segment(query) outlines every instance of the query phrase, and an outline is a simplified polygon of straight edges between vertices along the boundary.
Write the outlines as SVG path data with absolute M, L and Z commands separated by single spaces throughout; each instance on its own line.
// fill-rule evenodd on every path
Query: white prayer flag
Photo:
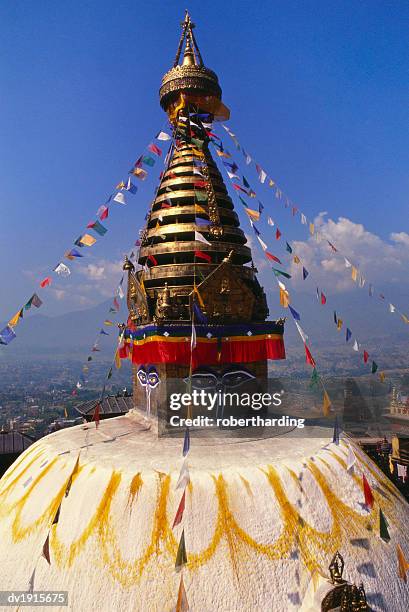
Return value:
M 191 349 L 192 351 L 195 347 L 196 349 L 196 340 L 197 340 L 195 327 L 192 321 L 192 325 L 191 342 Z
M 271 217 L 268 217 L 268 223 L 270 226 L 274 226 L 274 222 Z
M 264 251 L 266 251 L 268 247 L 264 241 L 258 236 L 257 237 L 257 238 L 260 244 Z
M 300 335 L 305 345 L 306 344 L 308 343 L 308 335 L 306 334 L 305 333 L 297 321 L 294 321 Z
M 189 484 L 190 480 L 190 475 L 188 467 L 187 460 L 185 459 L 181 468 L 177 484 L 176 485 L 176 489 L 183 489 Z
M 307 224 L 307 220 L 305 215 L 302 212 L 301 215 L 301 223 L 305 225 Z
M 67 267 L 64 263 L 60 262 L 54 269 L 55 270 L 53 271 L 62 276 L 68 276 L 72 273 L 71 272 L 68 266 Z
M 234 179 L 235 178 L 239 179 L 240 177 L 236 174 L 232 172 L 228 171 L 227 172 L 227 173 L 230 179 Z
M 156 137 L 159 140 L 163 141 L 167 141 L 171 139 L 171 136 L 165 132 L 161 131 L 161 133 L 160 131 Z
M 349 262 L 349 260 L 345 258 L 344 259 L 346 268 L 348 268 L 352 266 L 351 262 Z
M 121 283 L 118 287 L 117 291 L 118 295 L 120 298 L 121 299 L 125 298 L 124 297 L 124 293 Z
M 116 202 L 125 205 L 126 203 L 125 196 L 123 193 L 119 192 L 118 192 L 113 199 Z
M 359 346 L 357 341 L 356 339 L 353 346 L 353 350 L 357 352 L 359 351 Z
M 348 448 L 347 465 L 347 470 L 349 470 L 353 467 L 356 462 L 356 457 L 350 444 L 348 444 Z
M 396 309 L 394 305 L 390 303 L 389 306 L 389 311 L 392 313 L 394 313 Z
M 265 171 L 261 169 L 260 171 L 259 178 L 260 182 L 263 183 L 265 182 L 267 175 Z
M 211 245 L 211 243 L 207 240 L 206 239 L 202 234 L 196 231 L 195 232 L 195 241 L 198 241 L 208 245 Z

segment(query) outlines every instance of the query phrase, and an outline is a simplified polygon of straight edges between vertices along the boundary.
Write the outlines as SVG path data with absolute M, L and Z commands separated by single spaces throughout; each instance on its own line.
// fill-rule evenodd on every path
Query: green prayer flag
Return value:
M 208 199 L 207 192 L 203 191 L 196 191 L 195 189 L 195 196 L 198 202 L 207 202 Z
M 309 385 L 310 388 L 313 388 L 318 385 L 319 380 L 319 376 L 317 371 L 314 367 Z
M 291 277 L 291 275 L 285 272 L 280 270 L 273 267 L 272 269 L 274 273 L 275 276 L 280 276 L 280 275 L 285 277 L 286 278 L 290 279 Z
M 379 511 L 380 527 L 380 536 L 384 541 L 389 542 L 390 540 L 390 536 L 388 530 L 388 523 L 380 507 Z
M 199 139 L 193 138 L 191 138 L 191 142 L 194 144 L 200 149 L 202 148 L 204 141 Z
M 372 375 L 374 373 L 378 370 L 378 364 L 377 366 L 376 362 L 372 361 L 372 366 L 371 371 Z
M 143 156 L 141 161 L 146 165 L 152 167 L 154 166 L 155 162 L 155 161 L 152 157 L 148 156 Z
M 184 531 L 183 529 L 182 533 L 177 553 L 175 565 L 175 568 L 177 571 L 181 569 L 187 562 L 187 558 L 185 544 Z
M 245 202 L 241 196 L 239 196 L 239 198 L 241 202 L 243 205 L 244 206 L 247 208 L 248 204 Z

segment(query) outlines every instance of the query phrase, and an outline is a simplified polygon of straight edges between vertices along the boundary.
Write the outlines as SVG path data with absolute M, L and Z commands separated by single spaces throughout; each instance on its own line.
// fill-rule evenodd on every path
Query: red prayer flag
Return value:
M 95 408 L 92 421 L 93 420 L 95 422 L 96 426 L 96 428 L 98 428 L 100 420 L 100 403 L 98 403 Z
M 279 229 L 277 227 L 276 234 L 276 239 L 279 240 L 282 234 L 281 233 Z
M 164 209 L 171 208 L 172 206 L 172 205 L 166 202 L 164 202 L 161 204 L 161 208 Z
M 150 260 L 151 261 L 153 265 L 157 265 L 158 263 L 156 259 L 153 255 L 148 255 L 148 260 Z
M 212 260 L 210 255 L 199 250 L 196 250 L 194 253 L 195 257 L 203 259 L 211 263 Z
M 312 366 L 312 367 L 316 367 L 316 364 L 314 359 L 307 345 L 305 344 L 306 362 Z
M 109 213 L 109 209 L 108 207 L 104 207 L 104 209 L 101 213 L 99 218 L 101 219 L 99 220 L 103 220 L 107 218 Z
M 120 305 L 116 297 L 114 297 L 113 302 L 114 306 L 117 311 L 119 311 L 120 307 Z
M 162 155 L 162 151 L 156 144 L 152 143 L 148 146 L 148 148 L 150 151 L 158 156 L 160 156 Z
M 195 181 L 193 185 L 194 185 L 195 188 L 203 188 L 207 186 L 208 184 L 208 182 L 204 180 L 197 180 L 199 181 Z
M 239 185 L 235 183 L 233 183 L 233 188 L 237 191 L 241 191 L 246 194 L 247 194 L 247 192 L 244 188 Z
M 296 207 L 292 207 L 292 215 L 295 216 L 295 215 L 298 211 L 298 208 Z
M 363 474 L 363 485 L 365 500 L 365 505 L 370 509 L 373 507 L 374 499 L 371 488 L 365 476 L 365 474 Z
M 367 363 L 368 361 L 369 355 L 367 351 L 365 349 L 363 355 L 364 363 Z
M 44 288 L 50 285 L 51 283 L 51 278 L 49 277 L 47 277 L 41 281 L 40 286 L 42 288 Z
M 321 294 L 321 304 L 324 305 L 325 305 L 327 300 L 326 301 L 326 297 L 323 293 L 322 291 Z
M 274 261 L 280 264 L 281 264 L 281 262 L 278 258 L 267 251 L 264 252 L 264 253 L 267 258 L 272 261 Z
M 178 507 L 172 527 L 172 529 L 174 528 L 181 523 L 182 520 L 185 507 L 185 496 L 186 490 L 184 490 L 183 494 Z

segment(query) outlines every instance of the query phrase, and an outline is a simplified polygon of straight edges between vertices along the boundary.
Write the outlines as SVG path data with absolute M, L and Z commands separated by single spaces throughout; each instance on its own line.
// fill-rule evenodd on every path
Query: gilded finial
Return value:
M 126 254 L 124 259 L 123 270 L 126 271 L 134 271 L 134 266 L 130 260 L 128 258 Z

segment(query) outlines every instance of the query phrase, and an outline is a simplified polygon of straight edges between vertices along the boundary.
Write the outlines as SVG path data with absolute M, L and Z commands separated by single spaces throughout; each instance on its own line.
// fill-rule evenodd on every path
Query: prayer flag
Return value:
M 133 194 L 137 193 L 137 186 L 132 183 L 130 178 L 128 178 L 128 180 L 125 188 L 126 188 L 127 191 Z
M 176 486 L 176 489 L 183 489 L 189 484 L 190 480 L 190 475 L 186 458 L 183 463 L 181 468 Z
M 367 363 L 369 356 L 368 352 L 365 349 L 363 355 L 364 363 Z
M 189 429 L 190 428 L 186 427 L 185 431 L 183 447 L 183 456 L 185 456 L 188 454 L 190 447 L 190 434 Z
M 146 170 L 140 167 L 134 167 L 130 173 L 134 176 L 141 180 L 145 180 L 148 174 Z
M 303 330 L 297 321 L 295 321 L 295 324 L 300 335 L 305 345 L 307 343 L 308 339 L 308 337 Z
M 346 341 L 347 343 L 350 339 L 352 335 L 352 333 L 350 329 L 348 327 L 346 330 Z
M 300 316 L 298 312 L 290 306 L 289 305 L 289 309 L 294 319 L 300 321 Z
M 196 217 L 195 220 L 195 224 L 202 227 L 207 226 L 211 224 L 211 222 L 209 219 L 205 219 L 198 217 Z
M 195 191 L 195 197 L 197 201 L 202 202 L 207 202 L 208 198 L 207 192 L 199 191 Z
M 347 465 L 347 470 L 351 470 L 354 465 L 355 465 L 356 461 L 356 457 L 350 444 L 348 444 L 348 448 Z
M 335 310 L 334 309 L 333 317 L 335 325 L 337 325 L 337 315 Z
M 379 510 L 379 530 L 380 536 L 384 541 L 388 542 L 390 541 L 390 537 L 388 529 L 388 524 L 386 519 L 383 513 L 381 507 Z
M 66 252 L 65 255 L 66 258 L 70 260 L 72 260 L 76 258 L 80 258 L 84 256 L 76 249 L 71 249 L 71 250 Z
M 194 256 L 197 258 L 200 258 L 205 260 L 210 263 L 211 263 L 212 260 L 210 255 L 199 250 L 195 250 L 194 252 Z
M 279 229 L 277 227 L 276 232 L 276 239 L 279 240 L 282 234 L 281 233 Z
M 197 180 L 193 183 L 193 187 L 196 188 L 204 188 L 208 185 L 208 181 L 206 180 Z
M 50 277 L 47 277 L 40 282 L 40 287 L 43 288 L 44 288 L 50 285 L 52 280 Z
M 324 416 L 328 416 L 330 412 L 331 402 L 331 401 L 328 394 L 326 390 L 324 390 L 323 401 L 323 412 Z
M 151 262 L 154 266 L 158 264 L 157 259 L 152 255 L 148 255 L 147 259 Z
M 357 340 L 354 341 L 353 350 L 357 352 L 359 351 L 359 345 L 357 341 Z
M 202 312 L 198 304 L 193 300 L 193 307 L 194 319 L 198 321 L 198 323 L 205 324 L 209 323 L 208 322 L 207 318 L 205 316 Z
M 315 227 L 313 223 L 310 223 L 309 226 L 309 230 L 311 235 L 314 235 Z
M 8 323 L 8 326 L 14 328 L 18 323 L 20 318 L 23 318 L 23 308 L 22 308 L 12 317 Z
M 379 374 L 379 378 L 382 383 L 385 381 L 385 374 L 384 372 L 380 372 Z
M 373 374 L 376 373 L 376 372 L 378 368 L 378 364 L 377 366 L 376 362 L 372 361 L 371 373 Z
M 100 332 L 101 335 L 109 335 L 108 332 L 107 332 L 103 329 L 101 329 Z
M 267 251 L 265 251 L 265 254 L 266 258 L 272 261 L 274 261 L 280 264 L 281 264 L 281 262 L 278 257 L 274 256 L 274 255 Z
M 373 295 L 373 288 L 372 284 L 369 284 L 369 296 L 372 297 Z
M 87 226 L 88 229 L 92 229 L 97 233 L 102 236 L 108 231 L 98 220 L 89 223 Z
M 247 191 L 242 187 L 239 185 L 235 183 L 232 183 L 233 188 L 237 191 L 240 191 L 246 194 L 247 196 Z
M 272 187 L 276 184 L 275 183 L 270 177 L 269 181 L 268 185 L 270 186 L 268 187 Z
M 295 216 L 298 211 L 298 208 L 296 207 L 292 207 L 292 216 Z
M 327 300 L 326 301 L 326 296 L 324 295 L 322 291 L 321 292 L 320 296 L 321 304 L 324 305 L 325 305 Z
M 272 226 L 274 226 L 274 222 L 271 217 L 268 217 L 268 221 L 267 219 L 269 225 Z
M 95 407 L 95 408 L 92 421 L 93 420 L 95 423 L 97 429 L 99 427 L 100 417 L 100 408 L 101 406 L 99 401 Z
M 339 332 L 342 328 L 343 324 L 343 320 L 339 318 L 338 317 L 337 324 L 337 329 Z
M 182 520 L 185 507 L 185 498 L 186 490 L 184 490 L 183 494 L 178 507 L 174 520 L 172 527 L 172 529 L 174 528 L 181 523 Z
M 280 287 L 280 304 L 283 308 L 287 308 L 289 305 L 289 296 L 288 292 L 284 289 Z
M 352 265 L 349 261 L 349 260 L 344 257 L 344 260 L 346 268 L 348 268 L 352 266 Z
M 306 357 L 306 362 L 313 367 L 316 367 L 316 364 L 314 359 L 306 343 L 304 344 Z
M 313 388 L 317 386 L 319 381 L 319 376 L 316 368 L 314 368 L 311 377 L 309 385 L 310 388 Z
M 306 280 L 307 276 L 308 278 L 309 273 L 304 266 L 302 269 L 303 276 L 303 280 Z
M 266 252 L 267 248 L 268 248 L 266 243 L 258 236 L 257 237 L 257 238 L 264 252 L 265 250 Z
M 105 320 L 104 323 L 105 325 L 109 326 L 113 326 L 114 324 L 113 322 L 109 320 Z
M 3 344 L 8 345 L 16 336 L 15 332 L 14 332 L 13 328 L 8 325 L 0 331 L 0 338 L 1 344 Z
M 119 353 L 119 347 L 118 350 L 116 350 L 114 358 L 115 362 L 115 365 L 117 369 L 120 369 L 122 364 L 121 363 L 121 359 Z
M 327 240 L 327 242 L 330 247 L 333 251 L 333 252 L 337 252 L 337 250 L 333 244 Z
M 258 221 L 260 217 L 260 213 L 259 212 L 252 209 L 246 207 L 245 210 L 245 211 L 250 218 L 254 220 Z
M 365 502 L 365 504 L 370 510 L 373 506 L 374 500 L 372 491 L 370 486 L 366 478 L 365 474 L 363 474 L 363 486 Z
M 103 220 L 107 218 L 109 214 L 109 209 L 107 206 L 103 205 L 98 209 L 97 214 L 99 216 L 100 220 Z
M 306 225 L 307 221 L 307 220 L 304 214 L 302 212 L 301 214 L 301 223 L 305 225 Z
M 127 204 L 126 203 L 125 195 L 121 192 L 118 192 L 112 200 L 123 205 Z
M 407 580 L 407 572 L 409 568 L 409 564 L 405 557 L 405 556 L 401 547 L 398 543 L 397 545 L 398 567 L 399 572 L 399 576 L 406 584 Z
M 339 445 L 340 437 L 340 429 L 338 421 L 338 417 L 336 414 L 335 419 L 333 435 L 333 443 L 337 445 Z
M 54 269 L 53 271 L 57 273 L 58 275 L 66 277 L 70 275 L 72 273 L 71 272 L 68 266 L 67 267 L 64 263 L 60 262 Z
M 84 234 L 79 240 L 82 246 L 83 245 L 89 247 L 95 244 L 96 240 L 92 235 L 88 234 Z
M 286 242 L 286 249 L 290 254 L 292 253 L 292 249 L 288 242 Z
M 358 271 L 356 270 L 358 269 L 353 266 L 351 268 L 351 277 L 354 282 L 356 282 L 357 278 Z
M 201 242 L 208 245 L 211 245 L 211 242 L 210 242 L 200 233 L 196 231 L 195 230 L 194 240 L 197 241 Z
M 294 255 L 293 260 L 294 263 L 296 264 L 300 264 L 300 260 L 298 256 L 296 255 Z M 307 274 L 308 276 L 308 273 Z
M 396 309 L 394 305 L 390 303 L 389 306 L 389 311 L 392 313 L 394 313 Z
M 50 558 L 49 539 L 49 534 L 48 532 L 47 537 L 43 545 L 42 554 L 43 557 L 45 558 L 49 565 L 51 565 Z
M 149 156 L 142 156 L 141 162 L 150 167 L 153 167 L 155 164 L 155 159 Z
M 183 579 L 183 575 L 181 575 L 177 601 L 176 606 L 175 612 L 189 612 L 189 606 L 185 589 Z
M 157 134 L 156 139 L 163 141 L 166 141 L 171 140 L 171 136 L 165 132 L 161 131 Z
M 208 214 L 206 210 L 201 206 L 197 204 L 195 204 L 195 213 L 204 214 Z
M 184 530 L 182 530 L 182 532 L 179 544 L 176 558 L 175 567 L 176 571 L 180 571 L 182 568 L 187 562 L 187 558 L 185 544 Z
M 30 299 L 25 306 L 26 309 L 28 310 L 31 306 L 32 305 L 36 307 L 37 308 L 41 307 L 41 306 L 43 302 L 42 301 L 36 293 L 34 293 L 32 297 Z
M 150 151 L 155 154 L 155 155 L 160 156 L 162 155 L 162 151 L 156 144 L 152 143 L 148 146 L 149 151 Z
M 204 302 L 202 298 L 196 285 L 194 285 L 193 292 L 196 294 L 201 308 L 204 308 Z
M 291 275 L 285 272 L 280 270 L 273 267 L 272 269 L 275 276 L 280 276 L 280 275 L 285 277 L 286 278 L 290 279 L 291 277 Z

